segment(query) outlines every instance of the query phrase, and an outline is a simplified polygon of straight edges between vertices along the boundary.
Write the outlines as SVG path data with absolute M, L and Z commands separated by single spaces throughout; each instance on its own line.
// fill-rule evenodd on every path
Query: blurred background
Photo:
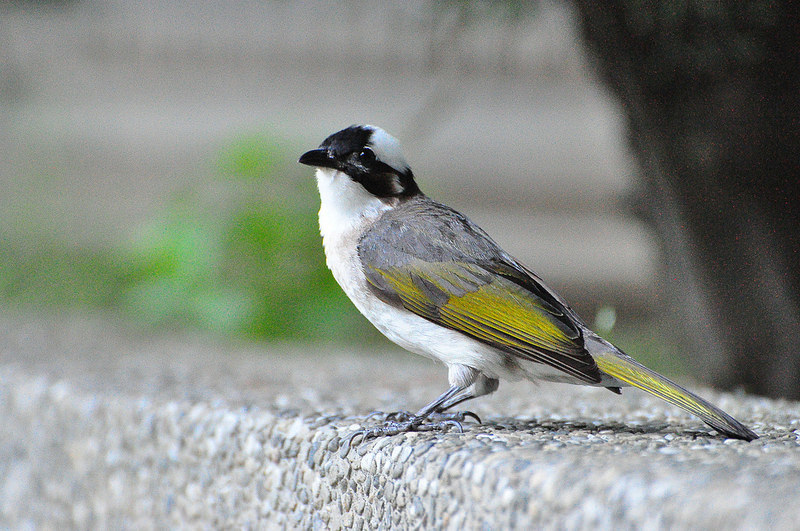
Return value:
M 165 1 L 0 2 L 0 312 L 50 317 L 67 314 L 100 315 L 157 333 L 192 330 L 231 340 L 363 343 L 383 341 L 346 299 L 325 269 L 316 218 L 318 202 L 312 171 L 295 163 L 298 155 L 352 123 L 375 123 L 399 138 L 424 192 L 464 212 L 568 299 L 587 322 L 652 368 L 726 387 L 782 396 L 798 396 L 796 239 L 764 240 L 763 234 L 796 234 L 787 220 L 795 207 L 797 161 L 775 153 L 798 153 L 788 141 L 769 151 L 772 181 L 730 176 L 739 151 L 716 149 L 731 139 L 783 138 L 781 125 L 753 126 L 764 112 L 747 107 L 753 120 L 719 112 L 699 130 L 691 120 L 706 120 L 709 108 L 734 108 L 763 89 L 737 80 L 777 78 L 763 66 L 777 51 L 761 42 L 782 23 L 770 6 L 733 13 L 704 8 L 702 2 L 647 11 L 617 2 L 600 11 L 591 3 L 488 1 L 457 2 Z M 734 226 L 723 219 L 701 219 L 697 212 L 724 212 L 759 230 L 720 235 L 737 243 L 721 266 L 708 260 L 720 229 Z M 731 202 L 709 201 L 709 191 L 724 190 L 742 182 Z M 775 97 L 791 93 L 797 72 L 788 71 Z M 773 197 L 772 209 L 746 198 Z M 747 129 L 749 135 L 713 136 Z M 744 154 L 765 155 L 757 146 Z

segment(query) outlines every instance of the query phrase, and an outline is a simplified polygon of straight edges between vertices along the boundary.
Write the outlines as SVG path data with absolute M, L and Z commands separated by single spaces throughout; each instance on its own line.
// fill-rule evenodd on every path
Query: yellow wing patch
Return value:
M 428 319 L 519 356 L 548 364 L 590 382 L 600 381 L 593 359 L 584 350 L 580 332 L 563 321 L 564 316 L 549 308 L 534 295 L 513 282 L 498 275 L 493 275 L 475 265 L 456 262 L 440 263 L 418 267 L 374 269 L 406 309 Z M 373 278 L 369 280 L 380 289 Z
M 500 285 L 500 282 L 493 282 L 460 297 L 452 297 L 440 310 L 443 319 L 451 319 L 456 323 L 471 319 L 495 341 L 504 342 L 513 347 L 525 348 L 531 345 L 555 351 L 569 351 L 575 344 L 554 323 L 551 316 L 525 298 L 517 296 L 509 287 L 514 285 L 508 282 L 508 286 Z

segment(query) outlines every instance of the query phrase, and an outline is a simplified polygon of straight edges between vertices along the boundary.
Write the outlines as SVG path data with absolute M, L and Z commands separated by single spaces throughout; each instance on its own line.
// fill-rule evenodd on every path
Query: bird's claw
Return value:
M 383 426 L 368 428 L 356 431 L 349 435 L 346 440 L 346 444 L 351 447 L 367 440 L 379 437 L 397 435 L 402 433 L 436 431 L 438 430 L 445 431 L 452 427 L 463 433 L 463 428 L 460 422 L 450 419 L 425 423 L 423 418 L 417 417 L 413 417 L 407 420 L 399 421 L 390 420 L 385 422 Z M 354 442 L 360 435 L 360 438 L 357 443 Z
M 471 417 L 481 424 L 481 419 L 474 413 L 469 411 L 448 413 L 434 413 L 424 417 L 414 415 L 405 411 L 388 413 L 385 417 L 383 426 L 361 429 L 352 433 L 343 441 L 342 450 L 347 453 L 351 448 L 371 439 L 380 437 L 397 435 L 402 433 L 417 432 L 444 431 L 454 428 L 460 433 L 464 431 L 461 422 Z M 367 416 L 368 419 L 380 415 L 380 412 L 374 412 Z
M 482 421 L 478 415 L 471 411 L 463 411 L 459 412 L 447 413 L 433 414 L 436 415 L 440 415 L 443 417 L 447 417 L 452 420 L 456 420 L 460 422 L 464 421 L 468 418 L 473 418 L 478 424 L 482 424 Z

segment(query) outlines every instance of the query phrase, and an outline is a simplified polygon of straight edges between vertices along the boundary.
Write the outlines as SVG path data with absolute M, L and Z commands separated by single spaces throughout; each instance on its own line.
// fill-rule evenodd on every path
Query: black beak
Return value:
M 301 164 L 317 167 L 331 168 L 336 169 L 338 166 L 337 162 L 329 153 L 326 149 L 317 149 L 311 150 L 303 154 L 298 161 Z

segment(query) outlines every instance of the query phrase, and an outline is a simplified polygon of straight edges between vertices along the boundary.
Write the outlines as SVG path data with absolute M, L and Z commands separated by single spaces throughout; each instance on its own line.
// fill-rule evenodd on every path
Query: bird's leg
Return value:
M 442 413 L 450 406 L 447 403 L 455 397 L 459 397 L 458 403 L 472 397 L 470 396 L 460 397 L 468 390 L 462 386 L 454 385 L 444 393 L 414 414 L 407 411 L 401 411 L 389 413 L 385 416 L 384 421 L 405 422 L 412 419 L 423 420 L 427 419 Z M 373 412 L 370 417 L 375 416 Z
M 383 426 L 361 430 L 350 435 L 347 445 L 352 445 L 355 439 L 360 436 L 359 443 L 371 438 L 415 431 L 427 431 L 446 430 L 452 427 L 463 431 L 461 424 L 467 414 L 445 414 L 434 422 L 425 423 L 431 416 L 441 414 L 444 410 L 441 405 L 453 402 L 449 405 L 454 405 L 470 398 L 475 395 L 468 391 L 469 387 L 461 385 L 453 385 L 445 392 L 413 415 L 403 412 L 388 415 Z M 452 402 L 455 397 L 458 397 L 456 401 Z M 475 414 L 468 414 L 476 418 Z
M 463 422 L 466 418 L 471 417 L 481 424 L 481 420 L 475 413 L 468 411 L 448 412 L 447 410 L 459 404 L 480 395 L 474 391 L 474 386 L 471 386 L 455 394 L 439 405 L 433 411 L 428 414 L 427 418 L 436 422 L 443 422 L 448 421 Z M 417 412 L 418 417 L 421 412 Z
M 449 409 L 468 400 L 494 392 L 499 386 L 499 380 L 495 378 L 490 378 L 484 375 L 480 375 L 473 384 L 460 393 L 457 393 L 444 402 L 440 404 L 432 415 L 436 415 L 436 418 L 444 420 L 445 416 L 449 420 L 464 421 L 467 417 L 471 417 L 481 423 L 480 419 L 475 413 L 468 411 L 449 413 L 444 413 Z
M 456 396 L 447 402 L 443 404 L 435 411 L 430 414 L 428 418 L 433 420 L 440 421 L 448 420 L 462 422 L 469 417 L 475 419 L 478 423 L 482 423 L 480 417 L 472 411 L 460 411 L 448 412 L 447 410 L 461 403 L 476 397 L 477 395 L 473 393 L 464 393 L 464 394 Z

